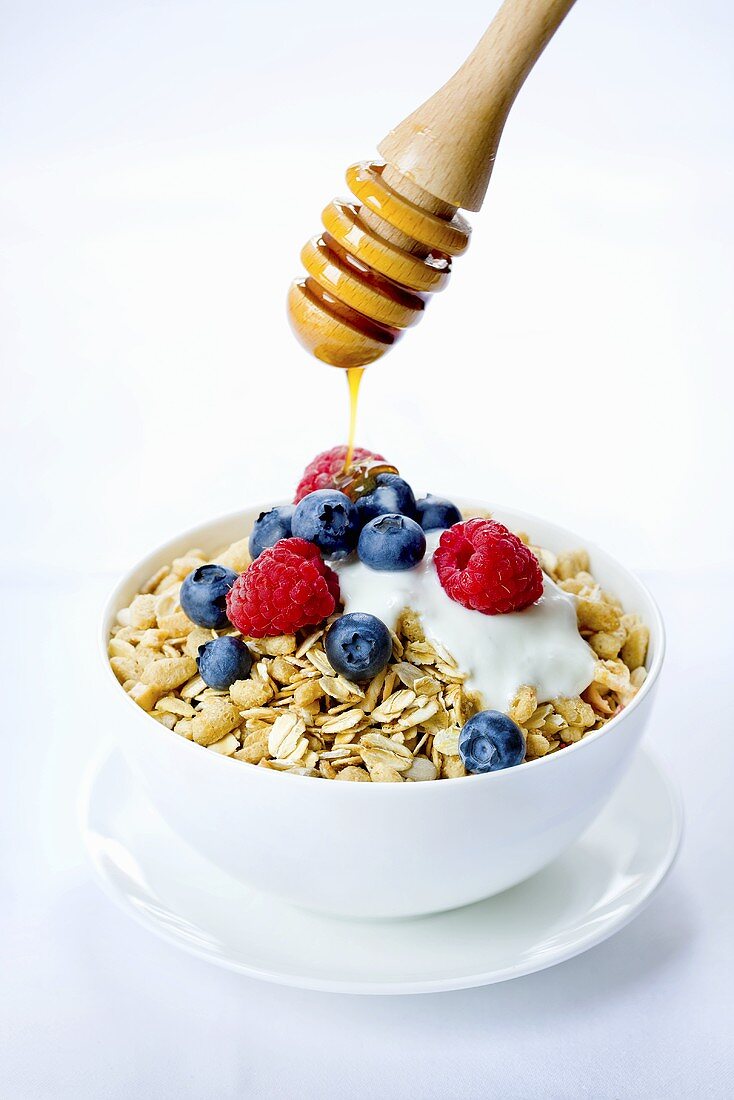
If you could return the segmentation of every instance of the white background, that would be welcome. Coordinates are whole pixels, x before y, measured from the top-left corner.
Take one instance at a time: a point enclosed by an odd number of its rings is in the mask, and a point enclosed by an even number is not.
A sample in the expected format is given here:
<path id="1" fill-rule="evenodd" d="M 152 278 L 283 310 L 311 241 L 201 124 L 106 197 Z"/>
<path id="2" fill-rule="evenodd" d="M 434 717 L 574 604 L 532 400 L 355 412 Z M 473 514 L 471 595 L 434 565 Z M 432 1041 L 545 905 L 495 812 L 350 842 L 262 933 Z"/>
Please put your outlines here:
<path id="1" fill-rule="evenodd" d="M 345 437 L 344 379 L 305 356 L 288 331 L 282 303 L 301 248 L 351 161 L 371 155 L 383 134 L 449 75 L 482 32 L 494 4 L 291 2 L 2 2 L 0 38 L 0 326 L 2 385 L 0 592 L 3 602 L 3 858 L 0 952 L 7 952 L 0 1012 L 0 1091 L 9 1097 L 250 1096 L 688 1097 L 730 1094 L 734 1069 L 725 1045 L 731 978 L 732 723 L 726 688 L 731 675 L 732 461 L 732 138 L 734 15 L 725 0 L 581 0 L 530 78 L 513 110 L 469 254 L 456 263 L 452 284 L 395 352 L 368 372 L 360 414 L 359 440 L 393 458 L 418 489 L 478 496 L 550 516 L 604 545 L 648 577 L 672 629 L 670 665 L 651 738 L 684 787 L 690 829 L 681 862 L 652 908 L 614 941 L 556 970 L 488 990 L 400 1001 L 335 998 L 256 985 L 176 954 L 113 910 L 90 880 L 74 821 L 79 776 L 105 735 L 104 693 L 97 688 L 92 632 L 103 594 L 114 575 L 177 530 L 244 503 L 287 496 L 308 457 Z"/>

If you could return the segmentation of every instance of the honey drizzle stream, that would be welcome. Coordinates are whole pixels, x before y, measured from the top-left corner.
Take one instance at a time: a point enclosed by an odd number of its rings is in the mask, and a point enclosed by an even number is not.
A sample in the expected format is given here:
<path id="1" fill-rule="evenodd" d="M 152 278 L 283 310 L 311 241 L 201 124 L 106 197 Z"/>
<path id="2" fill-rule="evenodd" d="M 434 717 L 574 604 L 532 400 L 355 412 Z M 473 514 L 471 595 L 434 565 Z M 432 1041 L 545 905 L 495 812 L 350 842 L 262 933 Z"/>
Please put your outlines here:
<path id="1" fill-rule="evenodd" d="M 365 367 L 353 367 L 346 370 L 350 402 L 349 435 L 344 467 L 345 472 L 350 468 L 354 451 L 357 419 L 359 391 Z"/>

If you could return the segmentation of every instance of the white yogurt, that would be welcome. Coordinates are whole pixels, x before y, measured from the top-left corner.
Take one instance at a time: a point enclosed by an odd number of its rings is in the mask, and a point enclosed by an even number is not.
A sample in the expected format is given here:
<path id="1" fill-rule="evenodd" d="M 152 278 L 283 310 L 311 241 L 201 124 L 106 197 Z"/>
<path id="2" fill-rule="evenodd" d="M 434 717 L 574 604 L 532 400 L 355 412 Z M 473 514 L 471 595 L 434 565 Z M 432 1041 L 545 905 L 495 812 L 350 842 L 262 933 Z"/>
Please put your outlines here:
<path id="1" fill-rule="evenodd" d="M 445 647 L 468 676 L 467 687 L 481 694 L 486 708 L 506 710 L 518 688 L 525 684 L 536 686 L 539 702 L 577 695 L 592 682 L 595 659 L 594 653 L 578 633 L 575 597 L 559 588 L 545 574 L 543 594 L 536 603 L 519 612 L 489 615 L 465 608 L 448 597 L 441 586 L 433 562 L 433 554 L 443 531 L 428 532 L 426 556 L 416 568 L 400 572 L 378 572 L 356 559 L 330 563 L 338 571 L 345 613 L 360 612 L 374 614 L 394 630 L 400 612 L 407 607 L 419 614 L 426 636 Z"/>

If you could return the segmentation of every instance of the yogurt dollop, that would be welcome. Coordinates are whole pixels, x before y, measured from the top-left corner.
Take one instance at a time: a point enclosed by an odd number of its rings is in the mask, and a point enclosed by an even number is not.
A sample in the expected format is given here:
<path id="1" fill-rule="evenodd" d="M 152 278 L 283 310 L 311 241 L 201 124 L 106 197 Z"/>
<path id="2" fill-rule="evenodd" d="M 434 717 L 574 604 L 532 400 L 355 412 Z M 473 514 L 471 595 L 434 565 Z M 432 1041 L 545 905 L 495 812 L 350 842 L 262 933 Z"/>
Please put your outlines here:
<path id="1" fill-rule="evenodd" d="M 339 575 L 345 613 L 360 612 L 374 614 L 393 630 L 403 608 L 410 608 L 419 615 L 427 638 L 447 648 L 467 677 L 468 688 L 481 694 L 485 708 L 506 710 L 521 685 L 535 685 L 539 702 L 577 695 L 593 681 L 595 654 L 578 633 L 575 597 L 559 588 L 544 574 L 543 596 L 534 604 L 522 611 L 492 615 L 470 610 L 450 599 L 442 588 L 433 563 L 433 555 L 443 531 L 433 531 L 426 535 L 427 547 L 423 561 L 413 569 L 400 572 L 375 572 L 357 559 L 330 563 Z"/>

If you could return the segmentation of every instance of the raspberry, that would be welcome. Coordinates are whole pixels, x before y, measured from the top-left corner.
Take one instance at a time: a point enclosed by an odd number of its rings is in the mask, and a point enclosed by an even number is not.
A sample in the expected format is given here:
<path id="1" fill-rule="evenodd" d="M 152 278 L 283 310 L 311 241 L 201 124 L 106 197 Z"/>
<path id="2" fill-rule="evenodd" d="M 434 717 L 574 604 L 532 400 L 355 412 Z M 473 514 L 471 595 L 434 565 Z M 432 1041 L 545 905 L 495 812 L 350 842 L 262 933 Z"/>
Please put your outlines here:
<path id="1" fill-rule="evenodd" d="M 304 497 L 313 491 L 326 488 L 335 488 L 337 479 L 342 474 L 347 453 L 347 447 L 342 445 L 320 453 L 307 466 L 297 488 L 294 500 L 296 504 Z M 359 447 L 355 447 L 352 458 L 353 463 L 367 460 L 384 461 L 383 456 Z"/>
<path id="2" fill-rule="evenodd" d="M 340 598 L 339 580 L 335 572 L 324 563 L 316 546 L 302 539 L 292 538 L 282 540 L 263 551 L 244 573 L 240 574 L 227 596 L 227 614 L 230 621 L 243 635 L 250 637 L 266 637 L 292 633 L 300 628 L 319 624 L 333 612 Z"/>
<path id="3" fill-rule="evenodd" d="M 443 533 L 433 559 L 442 586 L 450 598 L 468 608 L 488 614 L 500 614 L 523 609 L 539 599 L 543 591 L 543 577 L 538 561 L 529 549 L 501 523 L 485 519 L 473 519 L 466 522 L 456 524 Z"/>

